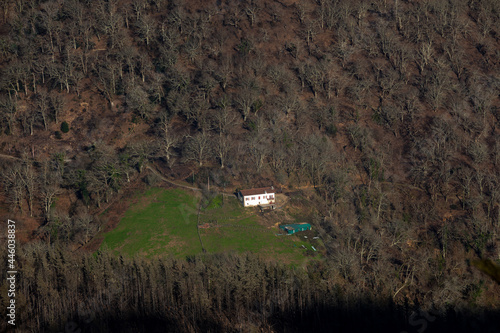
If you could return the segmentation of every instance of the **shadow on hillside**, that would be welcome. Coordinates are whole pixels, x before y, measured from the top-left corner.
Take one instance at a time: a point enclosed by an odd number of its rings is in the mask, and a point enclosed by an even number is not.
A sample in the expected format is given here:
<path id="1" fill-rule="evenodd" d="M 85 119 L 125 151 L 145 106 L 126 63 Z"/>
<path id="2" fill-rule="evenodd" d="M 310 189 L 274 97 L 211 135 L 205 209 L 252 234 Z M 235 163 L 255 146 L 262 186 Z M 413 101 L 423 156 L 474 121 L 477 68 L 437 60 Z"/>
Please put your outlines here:
<path id="1" fill-rule="evenodd" d="M 281 332 L 395 332 L 399 333 L 408 332 L 416 332 L 420 333 L 429 332 L 477 332 L 500 333 L 500 310 L 479 309 L 460 311 L 450 309 L 443 313 L 407 308 L 393 305 L 381 306 L 366 301 L 353 307 L 321 307 L 309 309 L 302 312 L 294 311 L 276 321 L 275 330 Z"/>
<path id="2" fill-rule="evenodd" d="M 232 313 L 218 313 L 208 309 L 203 313 L 192 313 L 188 314 L 172 309 L 170 314 L 164 316 L 159 313 L 155 316 L 134 314 L 122 317 L 101 314 L 87 323 L 69 322 L 58 331 L 65 332 L 216 332 L 373 332 L 394 332 L 398 333 L 409 332 L 467 332 L 500 333 L 500 310 L 478 309 L 471 310 L 457 311 L 450 309 L 444 313 L 440 313 L 398 306 L 391 302 L 382 305 L 367 301 L 359 301 L 353 300 L 354 305 L 344 307 L 319 305 L 305 309 L 294 309 L 286 313 L 274 313 L 266 318 L 256 311 L 242 312 L 238 315 Z"/>

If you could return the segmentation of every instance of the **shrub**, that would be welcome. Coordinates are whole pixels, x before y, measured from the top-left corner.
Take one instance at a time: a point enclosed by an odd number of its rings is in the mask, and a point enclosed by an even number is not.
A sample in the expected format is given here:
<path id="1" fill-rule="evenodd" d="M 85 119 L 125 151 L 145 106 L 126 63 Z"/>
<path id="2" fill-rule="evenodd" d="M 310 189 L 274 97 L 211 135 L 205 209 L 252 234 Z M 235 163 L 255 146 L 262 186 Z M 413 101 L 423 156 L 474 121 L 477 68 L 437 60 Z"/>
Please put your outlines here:
<path id="1" fill-rule="evenodd" d="M 475 163 L 480 163 L 486 160 L 488 156 L 488 149 L 487 145 L 481 142 L 473 142 L 468 146 L 467 151 L 468 154 Z"/>
<path id="2" fill-rule="evenodd" d="M 55 138 L 58 139 L 62 139 L 62 136 L 60 131 L 55 131 Z"/>
<path id="3" fill-rule="evenodd" d="M 213 209 L 222 207 L 223 199 L 222 195 L 217 195 L 210 199 L 206 208 L 207 209 Z"/>
<path id="4" fill-rule="evenodd" d="M 147 185 L 152 186 L 156 186 L 161 180 L 161 178 L 156 174 L 152 173 L 147 175 L 143 178 L 143 180 Z"/>
<path id="5" fill-rule="evenodd" d="M 62 133 L 66 133 L 69 132 L 69 126 L 67 122 L 65 121 L 64 120 L 61 124 L 61 131 Z"/>

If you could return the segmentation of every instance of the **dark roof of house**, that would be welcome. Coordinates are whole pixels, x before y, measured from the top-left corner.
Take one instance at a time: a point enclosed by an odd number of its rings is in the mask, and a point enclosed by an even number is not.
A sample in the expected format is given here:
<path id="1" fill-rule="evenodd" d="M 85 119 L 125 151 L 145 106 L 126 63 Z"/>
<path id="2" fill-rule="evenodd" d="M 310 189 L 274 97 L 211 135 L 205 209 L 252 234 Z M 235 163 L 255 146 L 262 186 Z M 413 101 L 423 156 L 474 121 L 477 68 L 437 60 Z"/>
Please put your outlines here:
<path id="1" fill-rule="evenodd" d="M 275 193 L 276 192 L 273 186 L 269 187 L 258 188 L 242 190 L 239 192 L 244 196 L 255 195 L 271 193 Z"/>
<path id="2" fill-rule="evenodd" d="M 285 229 L 289 228 L 290 229 L 311 228 L 311 225 L 309 223 L 305 223 L 299 223 L 283 225 L 280 226 L 281 229 Z"/>

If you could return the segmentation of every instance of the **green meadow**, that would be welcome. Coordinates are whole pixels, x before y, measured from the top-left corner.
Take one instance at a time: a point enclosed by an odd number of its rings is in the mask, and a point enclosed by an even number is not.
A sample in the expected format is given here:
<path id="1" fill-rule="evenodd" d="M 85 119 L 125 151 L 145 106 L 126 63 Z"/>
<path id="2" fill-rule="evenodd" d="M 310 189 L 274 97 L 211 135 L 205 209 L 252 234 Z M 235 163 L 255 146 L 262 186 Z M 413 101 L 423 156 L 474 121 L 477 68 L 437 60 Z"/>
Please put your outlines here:
<path id="1" fill-rule="evenodd" d="M 186 190 L 154 188 L 137 195 L 137 202 L 128 209 L 116 228 L 104 234 L 104 239 L 101 247 L 107 247 L 116 253 L 128 256 L 140 255 L 148 257 L 169 256 L 183 257 L 203 253 L 202 244 L 206 252 L 213 253 L 228 251 L 244 252 L 248 251 L 269 258 L 273 258 L 294 264 L 303 263 L 307 258 L 304 254 L 303 245 L 310 249 L 310 244 L 301 240 L 300 236 L 276 236 L 279 231 L 277 227 L 264 226 L 260 222 L 256 209 L 242 207 L 236 198 L 217 196 L 211 200 L 201 212 L 200 217 L 200 225 L 208 224 L 210 228 L 200 228 L 200 236 L 198 236 L 197 223 L 198 204 L 200 200 L 200 194 Z"/>

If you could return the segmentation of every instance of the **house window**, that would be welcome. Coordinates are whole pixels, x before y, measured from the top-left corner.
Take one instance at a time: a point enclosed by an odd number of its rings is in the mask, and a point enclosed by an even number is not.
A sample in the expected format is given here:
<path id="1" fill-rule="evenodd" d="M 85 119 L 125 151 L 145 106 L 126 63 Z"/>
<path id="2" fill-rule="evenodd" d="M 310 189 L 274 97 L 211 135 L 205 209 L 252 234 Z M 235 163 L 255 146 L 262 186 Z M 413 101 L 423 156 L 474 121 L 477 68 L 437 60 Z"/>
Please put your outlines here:
<path id="1" fill-rule="evenodd" d="M 260 196 L 258 198 L 260 201 Z"/>
<path id="2" fill-rule="evenodd" d="M 255 200 L 255 197 L 252 197 L 252 200 Z"/>
<path id="3" fill-rule="evenodd" d="M 269 199 L 274 199 L 274 197 L 275 196 L 271 195 L 270 194 Z"/>
<path id="4" fill-rule="evenodd" d="M 248 197 L 244 199 L 247 201 L 250 199 Z"/>

